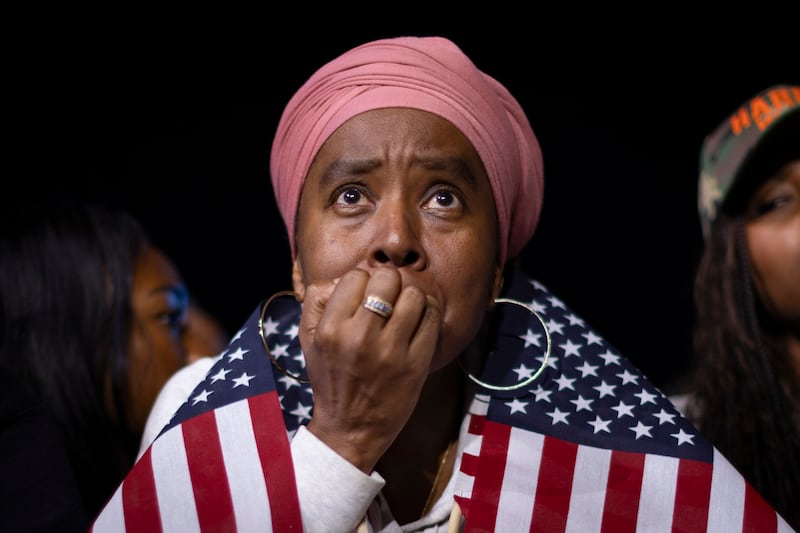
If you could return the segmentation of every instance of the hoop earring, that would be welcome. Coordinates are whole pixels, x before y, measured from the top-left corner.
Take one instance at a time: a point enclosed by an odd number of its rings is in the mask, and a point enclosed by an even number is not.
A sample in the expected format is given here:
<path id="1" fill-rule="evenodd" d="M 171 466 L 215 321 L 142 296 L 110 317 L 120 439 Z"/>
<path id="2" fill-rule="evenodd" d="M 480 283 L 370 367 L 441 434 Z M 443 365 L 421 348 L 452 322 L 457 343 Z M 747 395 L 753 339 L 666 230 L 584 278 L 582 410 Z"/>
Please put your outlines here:
<path id="1" fill-rule="evenodd" d="M 308 384 L 310 381 L 292 373 L 281 367 L 270 351 L 265 335 L 264 322 L 266 311 L 272 301 L 276 298 L 283 296 L 293 296 L 297 301 L 297 295 L 292 291 L 279 291 L 272 295 L 263 305 L 258 323 L 258 327 L 259 335 L 262 341 L 263 346 L 272 364 L 282 373 L 286 376 L 302 384 Z"/>
<path id="2" fill-rule="evenodd" d="M 549 331 L 543 319 L 533 308 L 526 304 L 519 301 L 507 298 L 495 298 L 494 303 L 506 303 L 516 305 L 522 307 L 539 320 L 545 333 L 546 341 L 546 348 L 542 363 L 535 373 L 529 378 L 514 385 L 506 386 L 496 385 L 484 382 L 480 380 L 471 374 L 465 369 L 460 357 L 458 359 L 460 365 L 469 379 L 481 387 L 489 390 L 498 391 L 514 391 L 530 385 L 534 381 L 542 374 L 547 365 L 551 351 L 551 339 Z"/>

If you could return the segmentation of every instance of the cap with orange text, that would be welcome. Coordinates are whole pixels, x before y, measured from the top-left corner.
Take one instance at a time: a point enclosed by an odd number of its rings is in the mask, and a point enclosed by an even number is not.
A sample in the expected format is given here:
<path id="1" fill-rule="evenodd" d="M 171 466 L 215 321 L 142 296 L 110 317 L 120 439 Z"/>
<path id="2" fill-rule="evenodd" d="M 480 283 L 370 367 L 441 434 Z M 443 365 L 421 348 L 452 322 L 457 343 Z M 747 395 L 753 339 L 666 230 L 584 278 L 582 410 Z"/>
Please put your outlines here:
<path id="1" fill-rule="evenodd" d="M 767 138 L 773 136 L 779 125 L 786 123 L 789 116 L 800 116 L 800 86 L 790 85 L 776 85 L 762 91 L 744 103 L 715 130 L 705 138 L 700 155 L 700 177 L 698 189 L 698 205 L 704 238 L 708 239 L 711 231 L 711 227 L 722 205 L 729 196 L 732 188 L 742 174 L 744 169 L 757 150 L 764 145 Z"/>

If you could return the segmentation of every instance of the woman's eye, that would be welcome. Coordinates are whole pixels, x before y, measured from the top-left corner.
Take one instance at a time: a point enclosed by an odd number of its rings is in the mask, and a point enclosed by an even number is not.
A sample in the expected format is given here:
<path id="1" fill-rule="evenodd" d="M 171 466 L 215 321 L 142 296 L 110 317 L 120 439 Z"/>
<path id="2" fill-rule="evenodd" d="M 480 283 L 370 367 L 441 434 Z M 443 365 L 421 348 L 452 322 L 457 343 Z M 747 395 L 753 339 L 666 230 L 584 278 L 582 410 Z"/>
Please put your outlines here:
<path id="1" fill-rule="evenodd" d="M 463 203 L 460 196 L 453 190 L 446 188 L 442 188 L 435 191 L 425 203 L 424 206 L 429 209 L 450 209 L 462 207 Z"/>
<path id="2" fill-rule="evenodd" d="M 357 205 L 364 201 L 364 195 L 362 191 L 355 187 L 348 187 L 338 192 L 335 198 L 335 202 L 338 204 L 351 205 Z"/>
<path id="3" fill-rule="evenodd" d="M 176 309 L 171 311 L 163 313 L 161 316 L 161 320 L 171 328 L 177 328 L 181 329 L 185 327 L 188 322 L 188 317 L 186 309 Z"/>

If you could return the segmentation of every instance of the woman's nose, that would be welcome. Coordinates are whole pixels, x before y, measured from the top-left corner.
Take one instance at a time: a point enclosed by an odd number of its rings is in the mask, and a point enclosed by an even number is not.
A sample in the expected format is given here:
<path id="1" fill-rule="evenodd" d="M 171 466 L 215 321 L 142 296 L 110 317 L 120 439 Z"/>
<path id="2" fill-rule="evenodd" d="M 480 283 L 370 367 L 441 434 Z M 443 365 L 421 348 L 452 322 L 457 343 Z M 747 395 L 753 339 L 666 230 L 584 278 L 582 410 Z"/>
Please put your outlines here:
<path id="1" fill-rule="evenodd" d="M 373 216 L 374 230 L 372 249 L 370 255 L 371 261 L 376 265 L 389 264 L 396 267 L 402 267 L 423 268 L 426 263 L 426 257 L 422 244 L 422 235 L 423 227 L 420 215 L 412 208 L 400 202 L 387 202 L 379 207 Z"/>

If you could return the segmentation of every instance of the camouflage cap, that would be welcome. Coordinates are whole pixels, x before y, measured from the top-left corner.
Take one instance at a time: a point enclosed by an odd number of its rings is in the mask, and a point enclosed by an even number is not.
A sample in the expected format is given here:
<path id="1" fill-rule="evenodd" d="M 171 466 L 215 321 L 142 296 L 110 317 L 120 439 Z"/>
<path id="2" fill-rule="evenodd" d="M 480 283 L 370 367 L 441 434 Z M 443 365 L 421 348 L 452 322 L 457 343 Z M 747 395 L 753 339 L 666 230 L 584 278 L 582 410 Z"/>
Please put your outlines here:
<path id="1" fill-rule="evenodd" d="M 789 115 L 800 110 L 800 86 L 790 85 L 776 85 L 762 91 L 744 103 L 714 131 L 705 138 L 700 155 L 700 177 L 698 189 L 698 206 L 704 238 L 708 239 L 712 224 L 723 202 L 741 173 L 743 167 L 769 132 Z"/>

